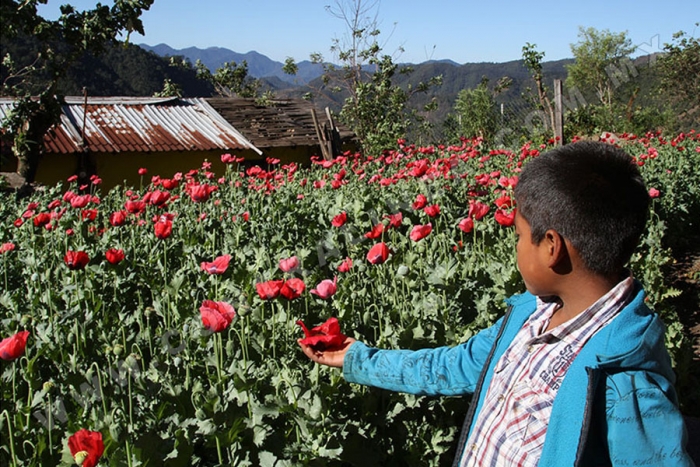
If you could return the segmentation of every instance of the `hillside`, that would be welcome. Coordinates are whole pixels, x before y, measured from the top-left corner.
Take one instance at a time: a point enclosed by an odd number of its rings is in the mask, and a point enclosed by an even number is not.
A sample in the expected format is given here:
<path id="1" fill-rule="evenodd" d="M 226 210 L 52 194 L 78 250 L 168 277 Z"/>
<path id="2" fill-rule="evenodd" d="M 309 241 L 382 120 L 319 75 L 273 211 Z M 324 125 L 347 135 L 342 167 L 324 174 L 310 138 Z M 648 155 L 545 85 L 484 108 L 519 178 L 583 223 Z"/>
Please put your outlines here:
<path id="1" fill-rule="evenodd" d="M 163 89 L 164 80 L 168 79 L 181 87 L 184 97 L 210 96 L 213 92 L 213 86 L 206 82 L 197 78 L 195 71 L 191 68 L 170 66 L 169 60 L 131 44 L 122 43 L 118 45 L 109 46 L 103 55 L 96 57 L 87 54 L 75 65 L 68 70 L 66 78 L 59 83 L 58 91 L 65 95 L 81 95 L 84 87 L 92 96 L 151 96 Z M 0 56 L 5 57 L 8 53 L 20 67 L 30 65 L 37 57 L 34 39 L 25 37 L 0 43 Z M 8 71 L 6 66 L 0 66 L 0 82 L 6 82 Z M 33 84 L 39 89 L 42 85 L 42 77 L 38 76 Z M 12 79 L 5 84 L 12 85 Z"/>
<path id="2" fill-rule="evenodd" d="M 182 49 L 174 49 L 165 44 L 159 44 L 155 46 L 145 44 L 138 45 L 145 50 L 151 51 L 162 57 L 183 57 L 193 64 L 199 59 L 212 73 L 226 62 L 234 62 L 238 64 L 246 62 L 250 76 L 257 78 L 265 78 L 274 77 L 291 84 L 304 85 L 323 74 L 322 66 L 306 60 L 297 63 L 298 69 L 297 74 L 292 76 L 283 72 L 283 63 L 272 60 L 266 56 L 255 51 L 250 51 L 246 53 L 238 53 L 226 48 L 216 47 L 211 47 L 204 49 L 193 47 Z"/>

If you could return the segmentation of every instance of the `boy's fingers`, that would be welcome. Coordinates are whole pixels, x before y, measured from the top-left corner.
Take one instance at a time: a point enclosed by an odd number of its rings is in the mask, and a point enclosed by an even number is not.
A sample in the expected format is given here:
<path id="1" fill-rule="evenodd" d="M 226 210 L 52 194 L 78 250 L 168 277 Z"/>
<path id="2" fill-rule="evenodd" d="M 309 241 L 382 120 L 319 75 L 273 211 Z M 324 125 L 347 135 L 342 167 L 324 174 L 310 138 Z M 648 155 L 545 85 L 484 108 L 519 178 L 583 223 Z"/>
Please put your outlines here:
<path id="1" fill-rule="evenodd" d="M 302 339 L 298 339 L 297 341 L 300 347 L 305 355 L 312 360 L 316 362 L 319 362 L 319 358 L 322 354 L 319 352 L 315 351 L 309 346 L 302 343 Z"/>

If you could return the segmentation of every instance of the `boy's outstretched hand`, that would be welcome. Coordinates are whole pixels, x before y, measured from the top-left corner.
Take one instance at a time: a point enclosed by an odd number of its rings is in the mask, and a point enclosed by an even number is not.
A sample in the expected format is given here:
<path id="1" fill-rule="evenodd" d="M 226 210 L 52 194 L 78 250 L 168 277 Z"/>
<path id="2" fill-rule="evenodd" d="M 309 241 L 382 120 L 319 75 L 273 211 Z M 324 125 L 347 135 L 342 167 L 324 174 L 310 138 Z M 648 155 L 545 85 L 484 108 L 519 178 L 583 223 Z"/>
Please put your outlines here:
<path id="1" fill-rule="evenodd" d="M 299 319 L 297 323 L 303 330 L 306 337 L 297 341 L 304 352 L 312 361 L 322 364 L 334 367 L 342 367 L 344 358 L 348 348 L 356 340 L 346 336 L 341 332 L 339 323 L 335 317 L 331 317 L 324 323 L 309 330 L 305 324 Z"/>
<path id="2" fill-rule="evenodd" d="M 340 346 L 330 349 L 321 350 L 317 348 L 315 349 L 309 345 L 303 343 L 304 339 L 298 339 L 297 341 L 304 354 L 313 361 L 317 363 L 333 367 L 342 367 L 345 355 L 350 346 L 357 340 L 347 336 Z"/>

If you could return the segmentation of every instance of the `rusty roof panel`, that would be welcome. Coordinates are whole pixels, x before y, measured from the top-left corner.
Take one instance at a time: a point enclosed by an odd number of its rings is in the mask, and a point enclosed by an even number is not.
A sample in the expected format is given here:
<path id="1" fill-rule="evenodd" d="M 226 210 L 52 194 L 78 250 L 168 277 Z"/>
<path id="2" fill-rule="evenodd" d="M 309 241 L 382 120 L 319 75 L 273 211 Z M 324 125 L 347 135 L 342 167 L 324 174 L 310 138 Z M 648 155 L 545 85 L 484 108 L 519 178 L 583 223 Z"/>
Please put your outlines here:
<path id="1" fill-rule="evenodd" d="M 44 140 L 47 153 L 100 152 L 117 152 L 136 151 L 149 152 L 174 151 L 251 149 L 259 153 L 260 151 L 216 112 L 204 99 L 104 97 L 88 98 L 66 97 L 60 124 L 47 133 Z M 10 111 L 13 104 L 11 99 L 0 99 L 0 118 Z"/>

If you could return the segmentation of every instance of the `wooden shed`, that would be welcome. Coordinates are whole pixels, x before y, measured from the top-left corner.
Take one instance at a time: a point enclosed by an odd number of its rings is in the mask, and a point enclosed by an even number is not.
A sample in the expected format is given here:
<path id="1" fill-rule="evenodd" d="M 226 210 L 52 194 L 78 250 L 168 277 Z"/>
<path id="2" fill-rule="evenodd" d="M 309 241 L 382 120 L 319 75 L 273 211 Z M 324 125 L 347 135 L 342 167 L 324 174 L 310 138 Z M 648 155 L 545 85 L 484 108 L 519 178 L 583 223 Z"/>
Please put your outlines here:
<path id="1" fill-rule="evenodd" d="M 268 157 L 278 158 L 284 163 L 293 162 L 308 164 L 312 155 L 322 158 L 332 158 L 347 150 L 354 150 L 356 146 L 354 133 L 334 119 L 328 110 L 316 109 L 312 103 L 303 99 L 272 99 L 262 104 L 251 98 L 222 98 L 207 98 L 206 101 L 229 123 L 244 135 L 254 146 L 262 151 L 261 159 Z"/>
<path id="2" fill-rule="evenodd" d="M 212 162 L 212 171 L 221 174 L 225 171 L 220 156 L 228 152 L 253 160 L 260 158 L 263 153 L 201 98 L 75 97 L 66 97 L 62 109 L 61 122 L 44 136 L 44 150 L 36 176 L 36 182 L 53 185 L 75 174 L 85 178 L 95 174 L 101 178 L 104 188 L 110 188 L 119 184 L 138 185 L 140 181 L 139 168 L 146 168 L 149 174 L 170 177 L 179 172 L 201 167 L 204 161 Z M 10 112 L 13 104 L 12 99 L 0 98 L 0 118 Z M 16 160 L 10 159 L 1 169 L 8 172 L 16 170 Z"/>

